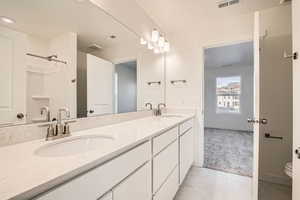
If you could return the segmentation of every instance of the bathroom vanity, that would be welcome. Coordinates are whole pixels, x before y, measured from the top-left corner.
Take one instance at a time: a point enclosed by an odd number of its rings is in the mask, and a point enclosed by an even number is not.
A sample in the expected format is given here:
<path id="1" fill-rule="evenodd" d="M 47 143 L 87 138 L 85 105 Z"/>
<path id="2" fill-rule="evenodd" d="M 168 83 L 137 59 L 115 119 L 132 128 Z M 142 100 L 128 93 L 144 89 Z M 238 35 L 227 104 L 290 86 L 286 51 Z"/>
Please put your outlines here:
<path id="1" fill-rule="evenodd" d="M 0 199 L 64 200 L 68 199 L 77 200 L 113 200 L 172 200 L 179 187 L 193 163 L 193 134 L 194 114 L 186 115 L 165 115 L 157 117 L 147 117 L 112 125 L 75 132 L 70 137 L 52 141 L 38 140 L 0 148 L 0 156 L 8 161 L 0 166 L 2 174 L 0 178 Z M 16 177 L 20 180 L 16 183 Z"/>

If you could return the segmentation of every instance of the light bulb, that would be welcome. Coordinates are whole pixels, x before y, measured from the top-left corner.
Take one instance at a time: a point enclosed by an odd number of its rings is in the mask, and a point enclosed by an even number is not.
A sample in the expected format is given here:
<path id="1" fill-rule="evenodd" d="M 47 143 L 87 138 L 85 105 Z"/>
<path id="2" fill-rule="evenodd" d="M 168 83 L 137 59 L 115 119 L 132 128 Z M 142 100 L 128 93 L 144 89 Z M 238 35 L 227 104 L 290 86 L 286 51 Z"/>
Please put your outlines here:
<path id="1" fill-rule="evenodd" d="M 154 48 L 152 44 L 150 43 L 148 43 L 148 49 L 151 50 Z"/>
<path id="2" fill-rule="evenodd" d="M 153 29 L 152 33 L 152 37 L 151 38 L 152 42 L 157 42 L 159 39 L 159 34 L 158 30 L 154 29 Z"/>
<path id="3" fill-rule="evenodd" d="M 158 42 L 158 46 L 160 47 L 164 47 L 165 41 L 164 37 L 162 36 L 160 36 Z"/>
<path id="4" fill-rule="evenodd" d="M 143 38 L 140 39 L 140 44 L 142 45 L 146 45 L 147 43 L 147 41 Z"/>

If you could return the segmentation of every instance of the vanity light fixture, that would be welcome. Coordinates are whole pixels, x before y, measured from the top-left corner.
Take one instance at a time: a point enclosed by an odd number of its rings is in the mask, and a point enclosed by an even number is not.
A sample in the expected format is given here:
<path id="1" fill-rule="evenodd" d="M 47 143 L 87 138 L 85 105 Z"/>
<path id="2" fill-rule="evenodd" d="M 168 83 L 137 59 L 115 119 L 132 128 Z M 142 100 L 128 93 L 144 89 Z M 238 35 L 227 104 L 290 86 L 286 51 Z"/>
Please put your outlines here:
<path id="1" fill-rule="evenodd" d="M 1 16 L 0 18 L 2 22 L 9 24 L 14 24 L 15 22 L 16 21 L 12 19 L 4 16 Z"/>
<path id="2" fill-rule="evenodd" d="M 152 42 L 157 42 L 159 39 L 160 34 L 159 33 L 157 29 L 153 29 L 151 38 Z"/>
<path id="3" fill-rule="evenodd" d="M 154 46 L 149 42 L 147 46 L 149 50 L 155 49 L 154 48 Z"/>
<path id="4" fill-rule="evenodd" d="M 143 38 L 140 39 L 140 44 L 142 45 L 146 45 L 147 43 L 147 41 Z"/>

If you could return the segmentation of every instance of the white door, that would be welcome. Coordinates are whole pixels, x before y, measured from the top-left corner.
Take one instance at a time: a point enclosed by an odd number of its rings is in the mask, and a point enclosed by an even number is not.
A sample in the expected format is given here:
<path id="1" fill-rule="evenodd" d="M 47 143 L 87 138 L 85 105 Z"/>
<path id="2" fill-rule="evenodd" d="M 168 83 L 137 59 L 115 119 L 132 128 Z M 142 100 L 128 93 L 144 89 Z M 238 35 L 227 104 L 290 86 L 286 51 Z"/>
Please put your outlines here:
<path id="1" fill-rule="evenodd" d="M 294 151 L 295 151 L 300 148 L 300 62 L 299 58 L 293 61 L 293 67 L 293 107 L 294 105 L 293 126 L 294 124 L 293 131 Z M 293 10 L 293 51 L 298 53 L 299 55 L 300 49 L 300 26 L 299 22 L 300 16 L 300 2 L 299 0 L 295 0 L 292 2 Z M 294 153 L 293 162 L 293 200 L 297 200 L 300 199 L 300 162 L 299 155 L 295 154 Z"/>
<path id="2" fill-rule="evenodd" d="M 113 64 L 107 61 L 92 55 L 87 54 L 87 108 L 88 116 L 93 116 L 105 114 L 113 114 L 113 94 L 114 66 Z"/>
<path id="3" fill-rule="evenodd" d="M 260 86 L 259 88 L 260 82 L 260 55 L 259 51 L 260 47 L 260 17 L 259 12 L 255 12 L 254 27 L 254 119 L 259 119 L 260 117 L 259 113 L 260 113 L 259 101 L 260 97 Z M 254 162 L 253 171 L 253 200 L 257 200 L 258 198 L 258 190 L 259 168 L 259 125 L 258 123 L 254 123 L 254 145 L 253 158 Z"/>
<path id="4" fill-rule="evenodd" d="M 293 113 L 292 100 L 292 59 L 284 57 L 284 52 L 292 52 L 291 22 L 291 18 L 288 17 L 290 12 L 290 7 L 282 7 L 284 6 L 266 10 L 255 14 L 254 56 L 255 55 L 254 73 L 255 95 L 254 103 L 255 107 L 254 118 L 254 176 L 253 180 L 254 186 L 254 199 L 267 198 L 271 198 L 272 194 L 266 189 L 267 183 L 287 184 L 291 181 L 284 172 L 284 168 L 287 162 L 291 162 L 292 158 L 291 152 L 292 150 L 292 117 Z M 281 24 L 277 22 L 282 18 Z M 271 16 L 273 20 L 269 20 Z"/>
<path id="5" fill-rule="evenodd" d="M 0 26 L 0 95 L 0 125 L 7 125 L 17 123 L 21 123 L 25 122 L 26 111 L 25 90 L 25 67 L 26 59 L 25 55 L 27 46 L 26 39 L 25 35 Z M 17 116 L 18 113 L 23 114 L 23 117 L 19 116 L 19 119 Z"/>

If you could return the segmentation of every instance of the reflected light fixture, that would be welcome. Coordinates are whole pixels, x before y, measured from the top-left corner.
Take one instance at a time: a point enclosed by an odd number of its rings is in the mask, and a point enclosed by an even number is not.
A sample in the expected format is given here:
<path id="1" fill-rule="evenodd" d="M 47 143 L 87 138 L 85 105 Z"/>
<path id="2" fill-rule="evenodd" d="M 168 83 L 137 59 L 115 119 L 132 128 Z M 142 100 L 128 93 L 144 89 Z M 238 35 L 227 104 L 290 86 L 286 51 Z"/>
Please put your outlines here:
<path id="1" fill-rule="evenodd" d="M 170 43 L 167 41 L 165 41 L 164 46 L 164 50 L 165 52 L 169 52 L 170 50 Z"/>
<path id="2" fill-rule="evenodd" d="M 155 54 L 159 54 L 160 52 L 161 51 L 157 48 L 155 48 L 154 51 Z"/>
<path id="3" fill-rule="evenodd" d="M 9 24 L 11 24 L 15 23 L 15 20 L 12 19 L 4 16 L 1 16 L 0 18 L 2 22 Z"/>
<path id="4" fill-rule="evenodd" d="M 147 41 L 143 38 L 140 39 L 140 44 L 142 45 L 146 45 L 147 43 Z"/>
<path id="5" fill-rule="evenodd" d="M 150 43 L 148 43 L 148 46 L 147 46 L 149 50 L 151 50 L 155 47 Z"/>
<path id="6" fill-rule="evenodd" d="M 153 29 L 151 38 L 152 42 L 157 42 L 159 39 L 159 33 L 157 29 Z"/>
<path id="7" fill-rule="evenodd" d="M 165 42 L 165 38 L 162 36 L 160 36 L 158 42 L 158 46 L 160 47 L 164 47 Z"/>

